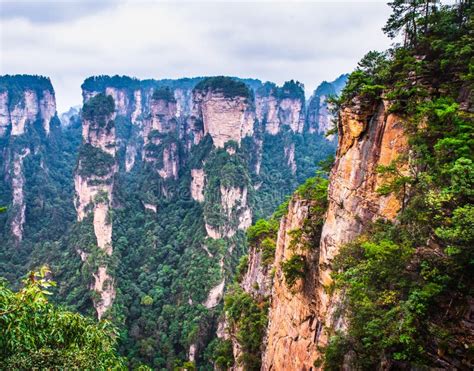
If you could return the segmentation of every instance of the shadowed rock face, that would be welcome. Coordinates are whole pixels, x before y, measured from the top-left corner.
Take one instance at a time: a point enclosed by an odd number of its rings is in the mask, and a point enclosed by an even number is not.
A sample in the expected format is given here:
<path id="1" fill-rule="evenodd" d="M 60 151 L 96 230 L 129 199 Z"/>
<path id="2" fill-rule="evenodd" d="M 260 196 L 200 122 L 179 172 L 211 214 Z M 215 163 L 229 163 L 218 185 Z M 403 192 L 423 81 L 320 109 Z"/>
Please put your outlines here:
<path id="1" fill-rule="evenodd" d="M 325 81 L 318 86 L 311 97 L 308 102 L 306 115 L 307 131 L 325 135 L 328 131 L 332 129 L 334 125 L 333 121 L 334 117 L 331 111 L 331 104 L 327 102 L 329 98 L 340 94 L 348 79 L 348 75 L 342 75 L 332 82 L 327 82 Z M 335 136 L 331 135 L 328 139 L 333 140 Z"/>

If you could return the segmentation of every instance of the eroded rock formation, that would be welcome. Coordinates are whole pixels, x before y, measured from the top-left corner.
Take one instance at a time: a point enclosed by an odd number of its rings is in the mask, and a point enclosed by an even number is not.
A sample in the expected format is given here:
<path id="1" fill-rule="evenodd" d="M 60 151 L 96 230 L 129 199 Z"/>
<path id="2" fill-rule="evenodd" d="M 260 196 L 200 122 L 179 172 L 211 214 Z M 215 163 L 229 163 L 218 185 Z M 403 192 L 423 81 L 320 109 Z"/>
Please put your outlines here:
<path id="1" fill-rule="evenodd" d="M 211 90 L 203 91 L 198 90 L 194 92 L 195 114 L 201 118 L 204 126 L 204 135 L 209 134 L 212 138 L 214 145 L 219 148 L 223 148 L 225 143 L 229 141 L 234 141 L 240 144 L 241 141 L 244 137 L 253 135 L 255 115 L 248 102 L 248 98 L 243 96 L 227 97 L 222 92 L 209 89 Z"/>
<path id="2" fill-rule="evenodd" d="M 389 112 L 386 102 L 368 105 L 355 98 L 351 106 L 342 108 L 338 131 L 339 141 L 336 162 L 331 173 L 328 195 L 329 205 L 321 237 L 319 265 L 321 269 L 318 280 L 318 320 L 329 330 L 344 328 L 344 319 L 334 316 L 337 309 L 337 295 L 331 296 L 324 290 L 331 282 L 331 262 L 341 247 L 359 235 L 369 223 L 379 219 L 393 220 L 401 209 L 403 200 L 394 193 L 384 197 L 376 191 L 385 182 L 376 170 L 379 165 L 387 166 L 393 161 L 398 160 L 407 161 L 408 147 L 407 138 L 400 118 Z M 316 339 L 318 345 L 326 345 L 328 331 L 322 331 Z"/>
<path id="3" fill-rule="evenodd" d="M 94 233 L 98 248 L 108 256 L 112 255 L 112 221 L 110 217 L 114 184 L 114 177 L 117 170 L 117 165 L 115 161 L 116 147 L 114 100 L 110 100 L 100 93 L 84 105 L 83 114 L 82 130 L 83 142 L 74 181 L 75 181 L 76 198 L 75 205 L 79 222 L 83 221 L 91 212 Z M 93 282 L 90 288 L 98 294 L 93 301 L 99 320 L 111 306 L 115 295 L 113 279 L 108 273 L 106 263 L 100 262 L 97 272 L 93 273 Z M 88 107 L 96 105 L 109 106 L 110 110 L 97 113 Z"/>
<path id="4" fill-rule="evenodd" d="M 48 141 L 52 119 L 56 116 L 56 103 L 53 89 L 49 79 L 43 77 L 21 75 L 23 76 L 6 76 L 0 77 L 0 138 L 4 138 L 4 142 L 8 145 L 2 149 L 4 162 L 2 176 L 10 183 L 12 203 L 10 229 L 15 240 L 19 242 L 23 239 L 26 207 L 24 163 L 29 156 L 37 153 L 41 145 Z M 35 141 L 31 140 L 33 135 L 38 135 L 40 139 Z"/>
<path id="5" fill-rule="evenodd" d="M 274 266 L 275 271 L 272 290 L 265 350 L 263 357 L 262 368 L 268 370 L 309 370 L 314 365 L 316 348 L 315 339 L 321 327 L 316 318 L 317 302 L 315 286 L 318 272 L 317 258 L 318 252 L 304 247 L 302 243 L 294 244 L 292 232 L 302 229 L 305 222 L 310 216 L 310 212 L 313 202 L 304 200 L 296 196 L 290 202 L 287 214 L 281 220 L 276 248 Z M 304 279 L 299 279 L 295 286 L 290 288 L 285 280 L 281 265 L 286 260 L 291 258 L 295 253 L 305 257 L 306 270 Z"/>

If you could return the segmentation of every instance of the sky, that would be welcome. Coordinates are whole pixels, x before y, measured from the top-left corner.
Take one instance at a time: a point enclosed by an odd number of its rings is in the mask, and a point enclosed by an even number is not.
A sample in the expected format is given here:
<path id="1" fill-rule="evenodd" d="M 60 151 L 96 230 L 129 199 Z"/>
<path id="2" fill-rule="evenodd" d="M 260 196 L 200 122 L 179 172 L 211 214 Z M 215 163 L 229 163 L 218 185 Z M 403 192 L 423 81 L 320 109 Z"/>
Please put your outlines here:
<path id="1" fill-rule="evenodd" d="M 59 113 L 82 103 L 80 84 L 89 76 L 101 74 L 133 76 L 139 78 L 173 78 L 216 75 L 225 75 L 256 78 L 281 84 L 293 78 L 303 83 L 308 96 L 323 80 L 331 81 L 343 73 L 351 72 L 366 51 L 387 49 L 392 42 L 380 31 L 391 11 L 384 0 L 308 1 L 207 1 L 98 0 L 0 0 L 0 74 L 38 74 L 50 77 L 55 89 Z"/>

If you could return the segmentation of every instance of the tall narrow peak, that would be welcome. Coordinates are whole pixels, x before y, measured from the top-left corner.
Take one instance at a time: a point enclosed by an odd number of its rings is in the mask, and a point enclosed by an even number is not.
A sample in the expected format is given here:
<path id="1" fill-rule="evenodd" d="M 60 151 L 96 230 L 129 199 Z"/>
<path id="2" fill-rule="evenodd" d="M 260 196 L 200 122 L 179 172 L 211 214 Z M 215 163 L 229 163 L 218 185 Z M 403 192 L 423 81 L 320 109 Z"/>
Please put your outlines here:
<path id="1" fill-rule="evenodd" d="M 78 162 L 75 174 L 75 182 L 76 198 L 75 205 L 79 222 L 87 223 L 92 221 L 96 242 L 97 249 L 104 253 L 104 257 L 112 255 L 112 230 L 111 209 L 114 185 L 114 177 L 117 170 L 116 157 L 115 110 L 115 105 L 112 97 L 99 94 L 93 97 L 84 104 L 82 111 L 82 132 L 83 142 L 80 150 Z M 107 272 L 106 258 L 95 262 L 97 269 L 93 274 L 93 282 L 90 287 L 98 294 L 94 297 L 94 304 L 99 320 L 103 315 L 110 308 L 115 297 L 115 291 L 113 279 Z M 81 251 L 79 253 L 83 261 L 87 260 L 91 254 L 93 258 L 97 253 L 93 251 Z"/>
<path id="2" fill-rule="evenodd" d="M 286 127 L 290 129 L 293 133 L 302 133 L 304 129 L 305 113 L 305 102 L 303 84 L 292 80 L 285 82 L 281 88 L 268 81 L 256 90 L 256 115 L 258 119 L 264 127 L 265 132 L 271 135 L 275 135 L 281 132 Z"/>
<path id="3" fill-rule="evenodd" d="M 11 207 L 9 212 L 11 220 L 10 225 L 11 234 L 18 243 L 23 239 L 24 231 L 26 205 L 25 192 L 25 178 L 24 165 L 25 159 L 34 154 L 41 155 L 43 147 L 47 144 L 53 120 L 56 116 L 56 109 L 55 94 L 49 78 L 38 76 L 24 75 L 0 76 L 0 147 L 2 151 L 3 172 L 2 176 L 11 189 L 10 199 Z"/>
<path id="4" fill-rule="evenodd" d="M 338 96 L 340 94 L 346 83 L 349 75 L 343 74 L 335 80 L 331 82 L 323 81 L 316 89 L 313 93 L 308 102 L 306 117 L 307 126 L 310 132 L 316 132 L 324 135 L 334 127 L 333 121 L 336 119 L 331 112 L 331 106 L 327 99 Z"/>

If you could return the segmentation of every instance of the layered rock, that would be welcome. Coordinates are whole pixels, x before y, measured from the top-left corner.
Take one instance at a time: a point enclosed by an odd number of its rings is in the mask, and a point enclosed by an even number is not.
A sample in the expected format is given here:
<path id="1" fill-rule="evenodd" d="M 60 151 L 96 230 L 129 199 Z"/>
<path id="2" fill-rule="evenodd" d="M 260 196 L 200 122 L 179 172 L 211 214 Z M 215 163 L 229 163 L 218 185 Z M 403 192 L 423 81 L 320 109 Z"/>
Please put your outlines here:
<path id="1" fill-rule="evenodd" d="M 234 141 L 239 144 L 244 137 L 253 135 L 255 115 L 249 104 L 247 97 L 241 96 L 227 97 L 220 91 L 210 89 L 206 91 L 196 90 L 193 97 L 194 105 L 194 114 L 198 117 L 202 118 L 204 129 L 204 135 L 209 134 L 212 138 L 214 145 L 219 148 L 223 148 L 225 144 L 230 141 Z"/>
<path id="2" fill-rule="evenodd" d="M 56 116 L 56 105 L 53 87 L 49 79 L 44 77 L 23 75 L 0 76 L 0 138 L 5 138 L 5 147 L 2 148 L 4 164 L 3 163 L 4 172 L 2 176 L 10 183 L 12 191 L 11 197 L 12 201 L 11 216 L 11 232 L 16 241 L 20 242 L 23 237 L 26 210 L 24 160 L 33 153 L 38 154 L 40 146 L 48 141 L 52 119 Z M 36 133 L 40 139 L 29 143 L 28 138 Z"/>
<path id="3" fill-rule="evenodd" d="M 369 223 L 379 219 L 393 220 L 401 209 L 403 201 L 396 195 L 383 196 L 376 191 L 385 182 L 377 172 L 377 167 L 382 165 L 386 166 L 408 154 L 408 144 L 401 119 L 394 114 L 389 112 L 387 103 L 369 104 L 354 99 L 351 105 L 344 107 L 340 113 L 338 132 L 339 141 L 336 162 L 331 173 L 328 195 L 329 199 L 329 206 L 321 237 L 319 265 L 321 269 L 318 280 L 318 321 L 331 330 L 344 328 L 344 319 L 336 316 L 338 300 L 337 295 L 331 296 L 325 290 L 331 283 L 331 263 L 341 247 L 359 235 Z M 327 331 L 323 331 L 315 338 L 316 344 L 324 346 L 327 342 Z"/>
<path id="4" fill-rule="evenodd" d="M 281 220 L 278 235 L 274 264 L 275 273 L 271 295 L 271 304 L 269 312 L 269 323 L 267 331 L 265 351 L 263 355 L 262 368 L 266 370 L 308 370 L 312 368 L 315 360 L 316 345 L 314 340 L 317 332 L 321 330 L 321 326 L 316 319 L 317 301 L 315 284 L 317 279 L 318 269 L 317 261 L 318 251 L 311 250 L 304 246 L 304 241 L 299 240 L 295 244 L 293 232 L 302 229 L 305 222 L 310 216 L 313 201 L 304 200 L 295 195 L 289 205 L 287 214 Z M 282 268 L 282 263 L 297 254 L 304 257 L 306 266 L 304 279 L 299 279 L 294 287 L 289 287 L 285 279 Z"/>
<path id="5" fill-rule="evenodd" d="M 262 88 L 257 90 L 255 100 L 255 105 L 256 117 L 260 123 L 264 125 L 265 132 L 271 135 L 276 135 L 281 132 L 284 126 L 288 126 L 293 133 L 302 133 L 304 129 L 305 116 L 305 112 L 304 108 L 305 104 L 304 100 L 300 96 L 285 94 L 285 87 L 279 88 L 270 83 L 266 83 Z"/>
<path id="6" fill-rule="evenodd" d="M 23 231 L 25 220 L 25 216 L 26 206 L 24 192 L 25 179 L 23 166 L 23 162 L 26 156 L 30 154 L 29 148 L 25 148 L 21 153 L 14 153 L 11 181 L 13 197 L 12 202 L 14 213 L 11 223 L 11 230 L 12 234 L 16 239 L 17 241 L 21 241 L 23 237 Z"/>
<path id="7" fill-rule="evenodd" d="M 156 164 L 158 174 L 165 179 L 171 178 L 176 180 L 178 176 L 179 165 L 178 146 L 177 142 L 178 132 L 178 124 L 176 119 L 177 109 L 177 103 L 170 91 L 166 91 L 170 96 L 158 97 L 154 95 L 151 102 L 150 109 L 150 114 L 148 118 L 144 120 L 143 125 L 144 150 L 143 155 L 144 161 Z"/>
<path id="8" fill-rule="evenodd" d="M 203 202 L 204 200 L 205 175 L 204 170 L 205 169 L 192 169 L 191 172 L 192 181 L 191 182 L 191 195 L 193 199 L 199 202 Z"/>
<path id="9" fill-rule="evenodd" d="M 115 160 L 116 146 L 114 101 L 99 93 L 84 105 L 82 129 L 83 142 L 74 179 L 75 183 L 76 196 L 75 205 L 79 222 L 83 221 L 88 215 L 92 214 L 93 229 L 98 248 L 108 256 L 112 255 L 112 220 L 110 220 L 114 183 L 114 178 L 117 168 Z M 100 262 L 97 271 L 93 273 L 93 282 L 90 288 L 97 293 L 94 304 L 99 320 L 103 315 L 111 306 L 115 295 L 113 279 L 108 273 L 106 263 Z M 82 259 L 88 259 L 88 255 L 81 254 Z M 101 107 L 100 111 L 95 107 Z"/>

